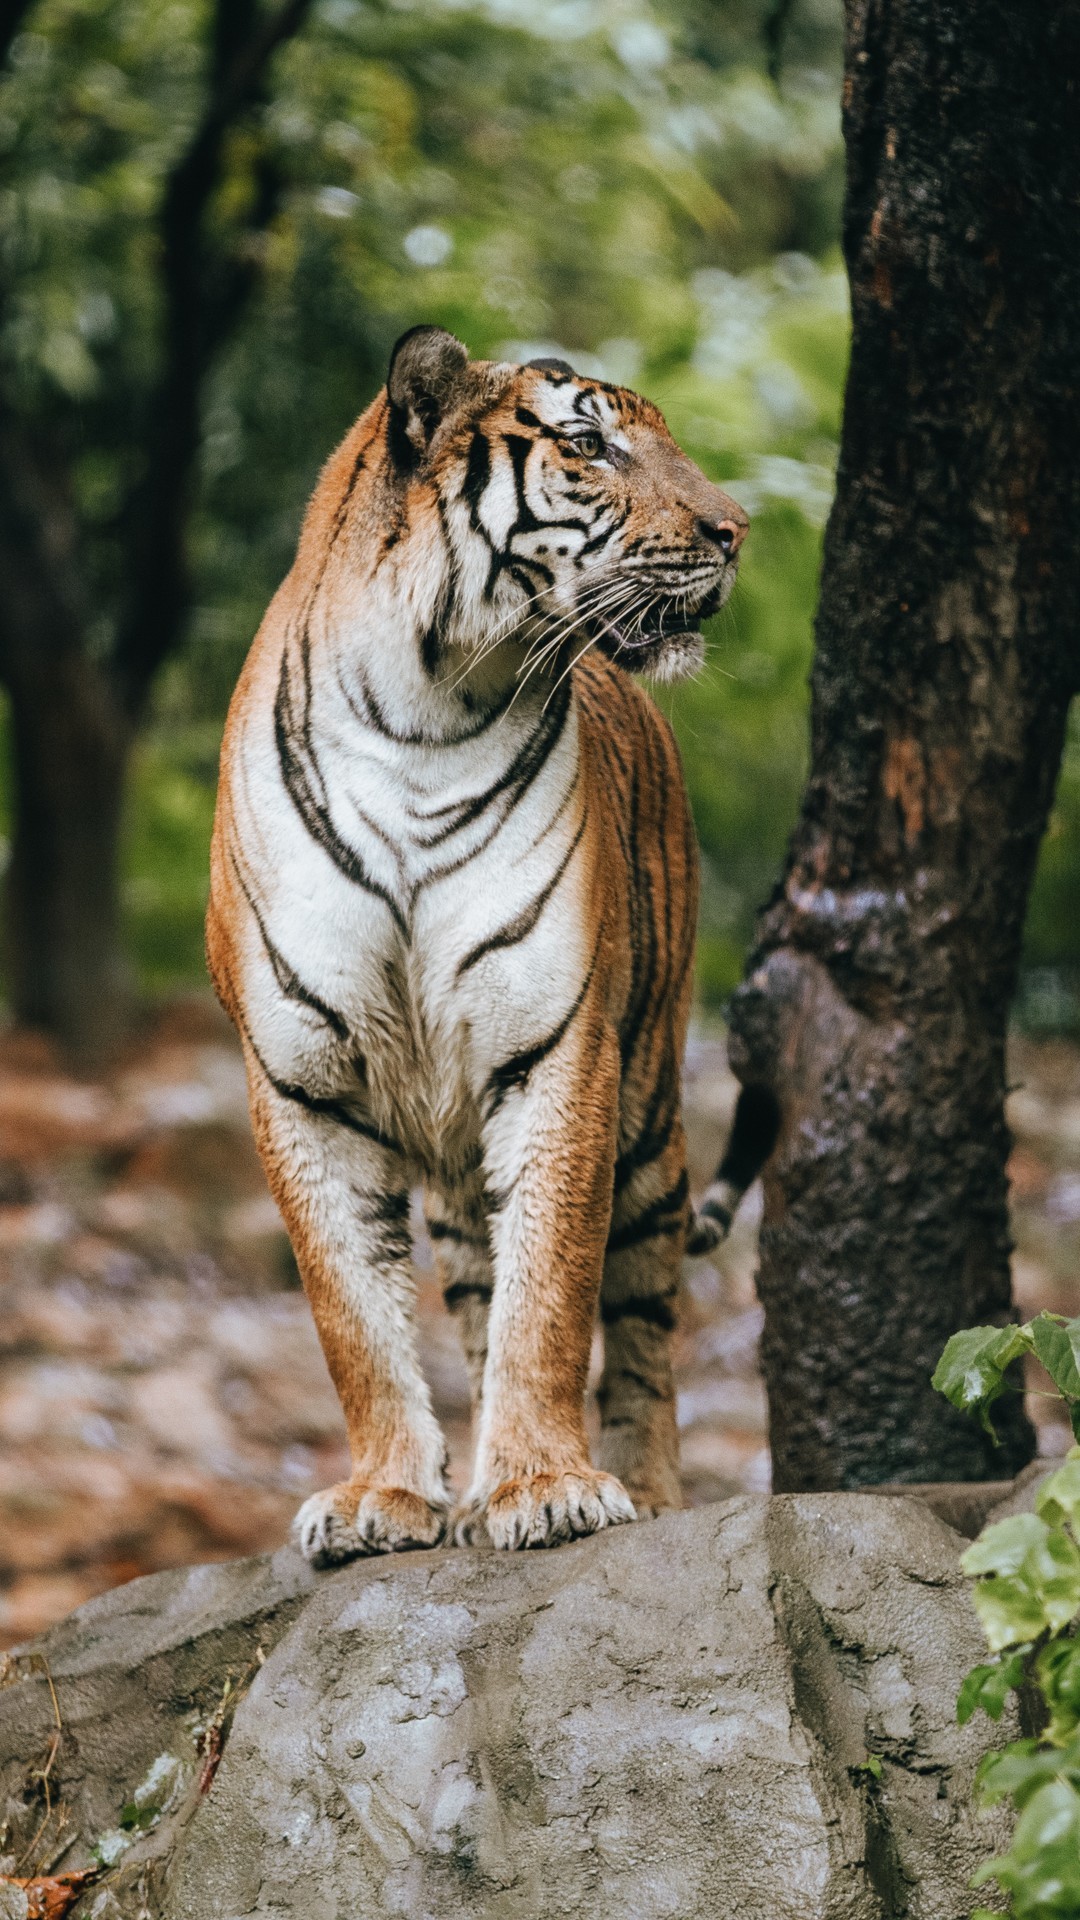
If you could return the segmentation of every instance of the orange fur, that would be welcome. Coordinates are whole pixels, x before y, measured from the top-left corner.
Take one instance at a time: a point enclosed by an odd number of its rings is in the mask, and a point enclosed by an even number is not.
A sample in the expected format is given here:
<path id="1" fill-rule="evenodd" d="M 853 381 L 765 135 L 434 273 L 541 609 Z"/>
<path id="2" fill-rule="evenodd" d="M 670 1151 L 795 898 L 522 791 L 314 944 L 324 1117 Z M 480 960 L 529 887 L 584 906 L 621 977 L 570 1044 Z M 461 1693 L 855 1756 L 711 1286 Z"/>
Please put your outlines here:
<path id="1" fill-rule="evenodd" d="M 669 1345 L 689 1210 L 679 1098 L 697 904 L 697 851 L 672 731 L 647 695 L 612 658 L 557 655 L 536 707 L 537 731 L 576 728 L 576 769 L 563 801 L 535 840 L 566 847 L 548 888 L 562 918 L 545 967 L 576 964 L 577 997 L 538 973 L 520 1044 L 480 1087 L 467 1077 L 482 1036 L 474 1011 L 463 1017 L 462 1092 L 452 1121 L 436 1110 L 446 1088 L 426 1063 L 442 1013 L 418 989 L 413 924 L 385 881 L 360 876 L 384 920 L 379 1007 L 353 1030 L 333 1005 L 342 963 L 301 979 L 272 944 L 314 911 L 309 901 L 281 893 L 275 834 L 253 792 L 276 746 L 321 860 L 333 833 L 332 799 L 307 768 L 308 738 L 297 729 L 296 771 L 282 742 L 301 698 L 322 685 L 336 637 L 392 587 L 420 635 L 430 614 L 431 701 L 450 698 L 467 668 L 466 720 L 528 674 L 530 637 L 513 631 L 486 652 L 456 651 L 445 595 L 429 594 L 450 509 L 461 511 L 465 461 L 476 467 L 478 433 L 495 461 L 515 435 L 529 447 L 548 431 L 530 411 L 540 375 L 448 361 L 443 386 L 456 396 L 414 472 L 408 447 L 426 432 L 423 415 L 381 394 L 327 463 L 305 520 L 295 567 L 274 601 L 236 689 L 223 748 L 206 945 L 213 980 L 245 1043 L 256 1141 L 290 1235 L 348 1427 L 354 1474 L 321 1498 L 315 1543 L 324 1555 L 432 1543 L 444 1525 L 437 1429 L 407 1345 L 410 1327 L 400 1244 L 407 1176 L 419 1171 L 448 1302 L 460 1315 L 479 1422 L 478 1479 L 457 1524 L 460 1539 L 484 1529 L 502 1546 L 551 1542 L 628 1515 L 622 1486 L 642 1512 L 680 1501 Z M 680 455 L 656 411 L 635 396 L 597 388 L 633 455 L 612 456 L 612 480 L 578 455 L 577 513 L 613 514 L 610 498 L 628 501 L 623 533 L 700 560 L 702 517 L 741 536 L 746 519 Z M 589 1462 L 582 1403 L 597 1305 L 606 1326 L 601 1466 Z M 364 1317 L 340 1224 L 351 1191 L 375 1249 Z M 468 984 L 533 934 L 513 922 L 459 958 L 456 977 Z M 568 672 L 570 720 L 545 720 Z M 287 1020 L 307 1047 L 276 1065 Z M 413 719 L 382 720 L 380 733 L 391 742 Z M 495 974 L 500 1007 L 518 976 Z M 464 804 L 455 800 L 423 816 L 436 822 Z"/>

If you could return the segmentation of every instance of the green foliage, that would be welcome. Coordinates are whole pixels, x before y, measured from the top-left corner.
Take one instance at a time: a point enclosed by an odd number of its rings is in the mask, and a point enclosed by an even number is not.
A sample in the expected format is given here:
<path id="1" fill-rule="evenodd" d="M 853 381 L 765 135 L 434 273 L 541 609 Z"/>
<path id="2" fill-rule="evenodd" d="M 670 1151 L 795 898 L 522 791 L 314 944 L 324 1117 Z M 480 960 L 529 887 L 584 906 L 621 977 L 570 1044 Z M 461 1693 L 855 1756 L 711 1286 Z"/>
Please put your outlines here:
<path id="1" fill-rule="evenodd" d="M 152 1828 L 160 1816 L 161 1809 L 153 1805 L 141 1806 L 129 1801 L 122 1809 L 119 1818 L 119 1827 L 126 1832 L 135 1833 Z"/>
<path id="2" fill-rule="evenodd" d="M 957 1703 L 957 1718 L 960 1725 L 966 1724 L 976 1710 L 981 1709 L 994 1721 L 1000 1720 L 1009 1693 L 1022 1683 L 1025 1671 L 1023 1653 L 1012 1653 L 1006 1660 L 976 1665 L 969 1673 L 962 1684 Z"/>
<path id="3" fill-rule="evenodd" d="M 454 327 L 476 354 L 515 355 L 546 348 L 654 396 L 687 451 L 749 506 L 754 522 L 734 600 L 712 627 L 707 669 L 697 683 L 661 697 L 679 732 L 704 858 L 699 980 L 705 1000 L 719 1003 L 738 981 L 755 911 L 777 875 L 801 790 L 807 755 L 807 684 L 822 527 L 831 495 L 848 340 L 846 289 L 836 252 L 842 179 L 839 103 L 841 9 L 837 0 L 804 0 L 787 23 L 780 90 L 765 75 L 761 0 L 474 0 L 319 0 L 301 34 L 276 57 L 267 95 L 232 136 L 206 236 L 233 267 L 258 267 L 258 291 L 204 392 L 202 460 L 190 541 L 196 601 L 188 652 L 162 675 L 150 737 L 136 765 L 125 852 L 128 927 L 147 986 L 199 978 L 215 741 L 242 656 L 293 553 L 300 514 L 323 459 L 380 384 L 395 335 L 422 318 Z M 118 627 L 125 503 L 136 497 L 160 357 L 157 224 L 165 180 L 204 110 L 210 8 L 200 0 L 36 0 L 0 84 L 0 252 L 12 290 L 0 328 L 0 379 L 10 409 L 70 456 L 94 646 L 107 651 Z M 1027 929 L 1025 1016 L 1043 1026 L 1071 1019 L 1067 969 L 1080 966 L 1080 733 L 1072 737 Z M 281 183 L 276 216 L 253 242 L 248 219 L 268 175 Z"/>
<path id="4" fill-rule="evenodd" d="M 976 1413 L 987 1433 L 995 1434 L 988 1411 L 1004 1389 L 1008 1366 L 1030 1346 L 1022 1329 L 1011 1325 L 1003 1328 L 975 1327 L 952 1336 L 932 1377 L 932 1385 L 962 1411 Z"/>
<path id="5" fill-rule="evenodd" d="M 964 1330 L 951 1337 L 932 1377 L 932 1385 L 960 1410 L 977 1416 L 988 1433 L 994 1434 L 989 1409 L 1008 1385 L 1008 1370 L 1023 1354 L 1032 1353 L 1041 1363 L 1068 1407 L 1076 1438 L 1080 1437 L 1080 1317 L 1069 1319 L 1045 1311 L 1023 1326 L 979 1327 Z"/>
<path id="6" fill-rule="evenodd" d="M 301 34 L 276 57 L 267 96 L 232 136 L 206 235 L 228 262 L 248 263 L 248 215 L 268 171 L 282 184 L 277 213 L 258 245 L 258 294 L 205 391 L 203 454 L 190 543 L 197 597 L 189 649 L 162 677 L 151 735 L 135 766 L 125 853 L 128 926 L 146 985 L 199 977 L 215 733 L 260 615 L 291 560 L 301 511 L 323 459 L 380 384 L 393 338 L 420 318 L 454 327 L 477 355 L 518 356 L 547 347 L 656 397 L 689 451 L 716 477 L 734 482 L 756 516 L 739 591 L 714 630 L 706 677 L 670 704 L 684 749 L 706 858 L 701 972 L 708 997 L 720 999 L 737 980 L 754 910 L 780 861 L 805 769 L 806 689 L 821 528 L 830 497 L 847 342 L 846 288 L 835 256 L 842 174 L 839 120 L 840 10 L 836 0 L 801 5 L 787 30 L 781 91 L 764 74 L 761 0 L 655 0 L 498 0 L 466 6 L 435 0 L 320 0 Z M 165 180 L 204 110 L 210 9 L 199 0 L 37 0 L 0 81 L 0 247 L 13 291 L 0 330 L 0 379 L 12 408 L 70 452 L 96 646 L 107 652 L 117 630 L 125 501 L 137 490 L 160 356 L 157 224 Z"/>
<path id="7" fill-rule="evenodd" d="M 999 1721 L 1010 1693 L 1023 1691 L 1028 1716 L 1042 1731 L 985 1755 L 976 1774 L 976 1796 L 987 1806 L 1009 1799 L 1019 1815 L 1008 1852 L 985 1863 L 971 1883 L 976 1887 L 993 1880 L 1008 1898 L 1012 1920 L 1043 1920 L 1080 1914 L 1080 1450 L 1078 1445 L 1037 1490 L 1034 1512 L 1015 1515 L 987 1527 L 962 1557 L 963 1570 L 975 1581 L 973 1598 L 993 1659 L 971 1669 L 960 1690 L 956 1714 L 962 1725 L 979 1709 Z M 1075 1430 L 1080 1392 L 1080 1321 L 1044 1314 L 1023 1327 L 970 1329 L 950 1339 L 933 1380 L 956 1406 L 988 1422 L 989 1407 L 1006 1386 L 1006 1367 L 1023 1352 L 1035 1353 L 1068 1403 Z M 979 1909 L 972 1920 L 989 1920 L 988 1909 Z"/>
<path id="8" fill-rule="evenodd" d="M 166 992 L 179 979 L 198 981 L 205 978 L 203 926 L 208 890 L 208 848 L 213 815 L 218 729 L 205 724 L 188 728 L 171 742 L 157 730 L 137 750 L 129 789 L 124 854 L 126 869 L 124 901 L 129 932 L 139 963 L 143 984 L 152 991 Z"/>

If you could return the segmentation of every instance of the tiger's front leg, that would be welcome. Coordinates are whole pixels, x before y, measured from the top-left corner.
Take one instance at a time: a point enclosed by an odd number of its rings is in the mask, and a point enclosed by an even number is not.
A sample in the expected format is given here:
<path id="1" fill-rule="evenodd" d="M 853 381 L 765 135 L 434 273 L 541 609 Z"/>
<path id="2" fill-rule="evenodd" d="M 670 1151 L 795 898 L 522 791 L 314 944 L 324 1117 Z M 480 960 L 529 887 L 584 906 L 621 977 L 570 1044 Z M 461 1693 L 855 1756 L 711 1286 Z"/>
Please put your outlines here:
<path id="1" fill-rule="evenodd" d="M 320 1562 L 344 1560 L 355 1555 L 436 1545 L 444 1533 L 449 1503 L 445 1480 L 445 1446 L 417 1360 L 406 1162 L 401 1152 L 343 1100 L 308 1104 L 277 1092 L 254 1062 L 249 1062 L 255 1134 L 271 1188 L 287 1224 L 324 1353 L 345 1414 L 352 1462 L 350 1479 L 310 1496 L 297 1514 L 293 1535 L 306 1558 Z"/>
<path id="2" fill-rule="evenodd" d="M 604 1023 L 583 1011 L 558 1044 L 540 1060 L 526 1053 L 500 1070 L 489 1090 L 485 1143 L 494 1272 L 473 1482 L 455 1530 L 459 1542 L 472 1542 L 483 1527 L 497 1548 L 544 1547 L 637 1517 L 621 1482 L 591 1465 L 584 1421 L 584 1395 L 611 1205 L 619 1073 L 617 1042 Z"/>

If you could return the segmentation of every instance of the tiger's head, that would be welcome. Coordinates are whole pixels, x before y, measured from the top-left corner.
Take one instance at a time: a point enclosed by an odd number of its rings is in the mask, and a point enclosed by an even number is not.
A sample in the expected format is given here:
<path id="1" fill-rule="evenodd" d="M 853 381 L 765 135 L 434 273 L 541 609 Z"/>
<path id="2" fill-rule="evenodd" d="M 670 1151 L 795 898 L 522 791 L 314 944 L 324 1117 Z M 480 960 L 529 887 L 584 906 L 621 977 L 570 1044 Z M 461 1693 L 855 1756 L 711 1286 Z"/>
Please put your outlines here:
<path id="1" fill-rule="evenodd" d="M 656 406 L 629 390 L 575 374 L 562 360 L 543 359 L 520 365 L 471 361 L 461 342 L 439 328 L 424 325 L 405 334 L 393 350 L 387 382 L 387 455 L 398 486 L 427 497 L 427 522 L 445 552 L 437 622 L 441 643 L 488 656 L 503 643 L 523 647 L 530 663 L 555 666 L 565 653 L 593 644 L 624 668 L 671 681 L 698 669 L 705 653 L 698 624 L 724 604 L 732 589 L 748 520 L 742 508 L 679 450 Z"/>

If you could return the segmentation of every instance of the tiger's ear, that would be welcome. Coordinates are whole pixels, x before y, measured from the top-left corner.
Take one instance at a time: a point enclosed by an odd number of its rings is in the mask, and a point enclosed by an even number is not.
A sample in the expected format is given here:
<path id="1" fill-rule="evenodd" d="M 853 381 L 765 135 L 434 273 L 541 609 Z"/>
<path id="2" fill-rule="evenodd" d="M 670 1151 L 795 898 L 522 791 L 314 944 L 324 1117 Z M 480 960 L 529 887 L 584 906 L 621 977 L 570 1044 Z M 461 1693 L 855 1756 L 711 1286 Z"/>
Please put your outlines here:
<path id="1" fill-rule="evenodd" d="M 387 381 L 390 410 L 390 447 L 397 464 L 408 470 L 428 448 L 436 430 L 463 391 L 469 358 L 467 349 L 450 333 L 434 325 L 419 325 L 402 334 L 391 352 Z"/>

